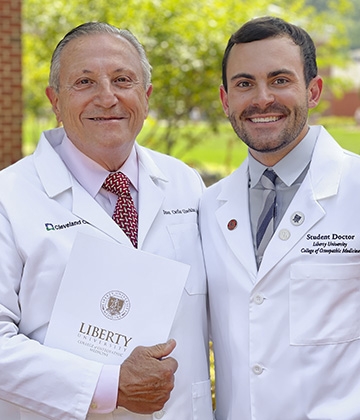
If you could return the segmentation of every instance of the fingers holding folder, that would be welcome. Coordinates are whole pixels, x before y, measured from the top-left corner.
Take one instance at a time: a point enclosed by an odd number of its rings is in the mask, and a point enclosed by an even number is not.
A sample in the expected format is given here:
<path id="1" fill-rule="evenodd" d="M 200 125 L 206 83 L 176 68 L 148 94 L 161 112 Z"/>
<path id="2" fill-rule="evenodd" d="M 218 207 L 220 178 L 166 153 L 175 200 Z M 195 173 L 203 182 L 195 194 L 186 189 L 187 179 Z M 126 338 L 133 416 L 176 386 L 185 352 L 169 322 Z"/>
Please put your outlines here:
<path id="1" fill-rule="evenodd" d="M 177 360 L 169 356 L 176 346 L 176 341 L 171 339 L 166 343 L 156 345 L 148 347 L 139 346 L 135 348 L 121 366 L 119 388 L 117 405 L 140 414 L 151 414 L 156 411 L 161 410 L 168 399 L 174 386 L 174 374 L 178 366 Z"/>

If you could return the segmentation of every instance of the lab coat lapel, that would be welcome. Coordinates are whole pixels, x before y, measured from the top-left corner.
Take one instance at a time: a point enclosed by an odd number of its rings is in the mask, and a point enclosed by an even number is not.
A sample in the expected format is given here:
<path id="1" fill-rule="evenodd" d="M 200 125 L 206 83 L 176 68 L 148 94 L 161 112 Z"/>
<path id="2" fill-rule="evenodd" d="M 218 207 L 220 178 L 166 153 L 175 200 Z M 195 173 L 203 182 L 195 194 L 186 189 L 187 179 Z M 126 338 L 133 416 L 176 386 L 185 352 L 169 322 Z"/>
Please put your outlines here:
<path id="1" fill-rule="evenodd" d="M 288 254 L 299 241 L 321 218 L 325 216 L 325 212 L 321 206 L 314 198 L 312 186 L 309 177 L 306 177 L 297 193 L 291 203 L 267 247 L 260 265 L 258 275 L 258 281 L 263 277 Z M 302 224 L 293 224 L 297 214 L 300 215 L 303 220 Z"/>
<path id="2" fill-rule="evenodd" d="M 43 133 L 40 139 L 37 147 L 33 155 L 34 163 L 36 169 L 40 180 L 46 193 L 51 198 L 55 198 L 72 187 L 72 177 L 63 162 Z M 60 144 L 60 135 L 57 140 L 55 135 L 54 137 Z M 53 146 L 57 146 L 55 142 Z"/>
<path id="3" fill-rule="evenodd" d="M 246 160 L 228 179 L 228 182 L 222 184 L 222 188 L 217 198 L 218 201 L 222 203 L 216 211 L 216 216 L 218 223 L 228 245 L 239 261 L 254 280 L 255 280 L 257 270 L 253 246 L 249 211 L 248 196 L 248 165 Z M 230 222 L 235 222 L 237 226 L 233 229 Z"/>
<path id="4" fill-rule="evenodd" d="M 315 147 L 311 164 L 308 173 L 280 223 L 264 254 L 262 262 L 259 268 L 258 279 L 263 277 L 283 258 L 290 252 L 293 248 L 313 227 L 316 223 L 326 215 L 324 207 L 324 200 L 337 194 L 338 189 L 343 166 L 344 152 L 331 136 L 322 128 Z M 300 214 L 304 217 L 303 223 L 299 224 L 294 223 L 294 215 Z M 287 240 L 287 233 L 291 234 Z"/>
<path id="5" fill-rule="evenodd" d="M 136 144 L 135 146 L 137 151 L 139 162 L 139 178 L 138 213 L 139 219 L 138 240 L 139 248 L 141 248 L 143 243 L 153 224 L 160 210 L 165 198 L 161 185 L 168 182 L 165 176 L 158 167 L 145 149 Z"/>
<path id="6" fill-rule="evenodd" d="M 132 246 L 131 242 L 120 228 L 116 225 L 112 219 L 91 196 L 86 190 L 84 190 L 68 170 L 63 162 L 47 139 L 42 134 L 38 147 L 34 154 L 34 163 L 40 179 L 45 191 L 49 197 L 59 202 L 66 208 L 81 219 L 86 221 L 92 226 L 110 236 L 118 242 Z M 54 143 L 54 137 L 51 142 Z"/>
<path id="7" fill-rule="evenodd" d="M 132 245 L 129 239 L 123 231 L 104 210 L 84 188 L 79 185 L 74 178 L 72 187 L 73 197 L 73 206 L 72 210 L 75 215 L 84 220 L 97 229 L 101 230 L 102 232 L 111 237 L 121 244 L 132 246 Z"/>

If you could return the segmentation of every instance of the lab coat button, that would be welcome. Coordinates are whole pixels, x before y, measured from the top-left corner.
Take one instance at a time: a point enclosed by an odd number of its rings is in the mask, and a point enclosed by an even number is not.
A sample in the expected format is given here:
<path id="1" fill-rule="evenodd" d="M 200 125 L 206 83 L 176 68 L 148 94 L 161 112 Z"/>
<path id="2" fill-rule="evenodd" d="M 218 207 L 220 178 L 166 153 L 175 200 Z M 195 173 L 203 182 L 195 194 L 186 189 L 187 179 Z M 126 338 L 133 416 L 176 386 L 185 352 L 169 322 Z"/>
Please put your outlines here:
<path id="1" fill-rule="evenodd" d="M 291 234 L 289 230 L 285 229 L 281 229 L 279 233 L 279 238 L 284 241 L 288 240 L 290 238 Z"/>
<path id="2" fill-rule="evenodd" d="M 261 305 L 264 301 L 264 297 L 261 295 L 259 294 L 254 297 L 254 301 L 257 305 Z"/>
<path id="3" fill-rule="evenodd" d="M 165 415 L 165 411 L 164 410 L 160 410 L 160 411 L 154 413 L 155 420 L 156 419 L 160 419 Z"/>
<path id="4" fill-rule="evenodd" d="M 261 375 L 264 369 L 261 365 L 257 364 L 255 364 L 252 369 L 254 374 L 259 375 Z"/>
<path id="5" fill-rule="evenodd" d="M 90 405 L 90 409 L 94 410 L 98 408 L 98 407 L 96 402 L 92 402 Z"/>

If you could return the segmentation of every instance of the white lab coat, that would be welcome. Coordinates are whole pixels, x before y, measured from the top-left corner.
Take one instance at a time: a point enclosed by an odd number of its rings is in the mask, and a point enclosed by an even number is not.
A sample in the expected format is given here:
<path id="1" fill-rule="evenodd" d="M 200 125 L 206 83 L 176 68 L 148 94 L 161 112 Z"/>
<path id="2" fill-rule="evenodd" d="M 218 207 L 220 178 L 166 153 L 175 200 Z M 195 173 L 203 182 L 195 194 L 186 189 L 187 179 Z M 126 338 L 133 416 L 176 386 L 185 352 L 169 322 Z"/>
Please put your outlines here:
<path id="1" fill-rule="evenodd" d="M 215 354 L 216 376 L 216 420 L 360 420 L 360 173 L 360 157 L 343 150 L 325 130 L 321 127 L 308 173 L 280 223 L 266 250 L 258 272 L 255 261 L 248 206 L 248 165 L 247 160 L 230 176 L 209 188 L 205 193 L 200 208 L 200 223 L 208 280 L 211 326 Z"/>
<path id="2" fill-rule="evenodd" d="M 34 154 L 23 159 L 0 173 L 0 377 L 0 420 L 35 420 L 45 418 L 67 420 L 84 419 L 95 389 L 102 364 L 42 345 L 53 305 L 75 235 L 78 231 L 130 245 L 128 238 L 99 205 L 74 179 L 53 148 L 63 136 L 63 129 L 54 129 L 43 135 Z M 178 342 L 173 354 L 179 364 L 175 377 L 175 388 L 163 410 L 152 415 L 134 415 L 121 408 L 108 415 L 88 415 L 93 420 L 131 420 L 159 418 L 174 420 L 208 420 L 212 418 L 210 383 L 208 369 L 208 342 L 206 282 L 197 221 L 197 210 L 203 184 L 198 174 L 179 161 L 136 145 L 139 161 L 139 249 L 189 264 L 191 268 L 173 325 L 170 336 Z M 59 226 L 80 220 L 80 225 L 47 231 L 46 223 Z"/>

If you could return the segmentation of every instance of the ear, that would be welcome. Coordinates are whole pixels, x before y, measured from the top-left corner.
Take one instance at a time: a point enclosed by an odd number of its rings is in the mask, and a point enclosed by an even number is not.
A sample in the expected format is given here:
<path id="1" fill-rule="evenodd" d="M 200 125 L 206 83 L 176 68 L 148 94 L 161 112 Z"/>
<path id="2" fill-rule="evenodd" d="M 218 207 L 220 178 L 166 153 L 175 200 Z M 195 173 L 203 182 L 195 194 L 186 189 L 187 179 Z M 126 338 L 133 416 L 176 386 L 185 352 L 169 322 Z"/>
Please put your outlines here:
<path id="1" fill-rule="evenodd" d="M 149 99 L 152 93 L 153 89 L 153 85 L 151 83 L 147 89 L 146 94 L 146 114 L 145 114 L 147 117 L 149 110 Z"/>
<path id="2" fill-rule="evenodd" d="M 317 76 L 311 80 L 308 87 L 308 107 L 310 108 L 314 108 L 318 105 L 320 98 L 322 90 L 323 85 L 323 81 L 321 77 Z"/>
<path id="3" fill-rule="evenodd" d="M 229 108 L 228 99 L 228 95 L 223 85 L 221 85 L 220 88 L 220 100 L 221 100 L 224 112 L 228 118 L 229 115 Z"/>
<path id="4" fill-rule="evenodd" d="M 149 100 L 151 94 L 153 90 L 153 86 L 154 85 L 150 84 L 146 92 L 146 95 Z"/>
<path id="5" fill-rule="evenodd" d="M 52 109 L 56 116 L 57 122 L 60 123 L 61 123 L 61 115 L 60 110 L 58 104 L 59 100 L 58 99 L 58 94 L 53 87 L 48 86 L 46 89 L 46 95 L 48 98 L 52 106 Z"/>

